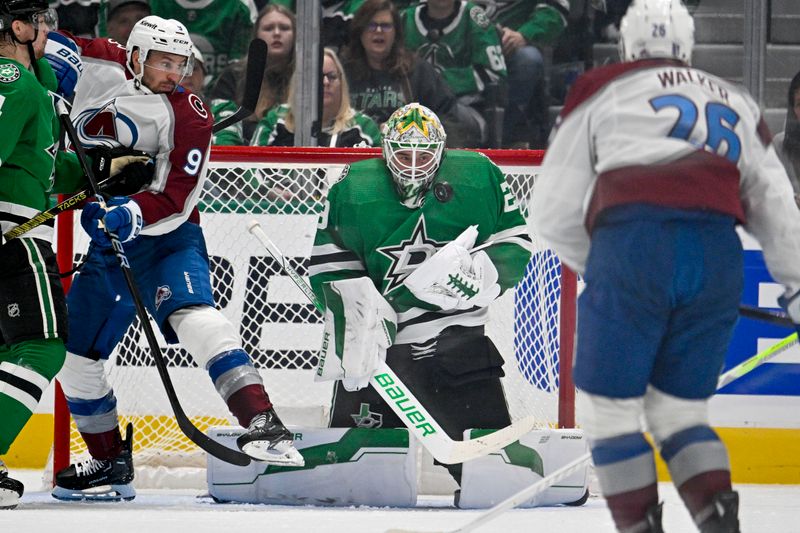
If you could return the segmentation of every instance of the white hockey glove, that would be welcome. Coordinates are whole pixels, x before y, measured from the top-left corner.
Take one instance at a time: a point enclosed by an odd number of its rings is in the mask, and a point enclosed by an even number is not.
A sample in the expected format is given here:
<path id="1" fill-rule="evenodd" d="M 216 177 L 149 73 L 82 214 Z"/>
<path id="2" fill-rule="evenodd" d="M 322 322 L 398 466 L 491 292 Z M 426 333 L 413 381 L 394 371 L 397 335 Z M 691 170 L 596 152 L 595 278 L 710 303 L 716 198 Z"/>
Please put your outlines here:
<path id="1" fill-rule="evenodd" d="M 358 278 L 325 283 L 323 287 L 326 307 L 323 341 L 316 377 L 317 381 L 335 380 L 341 379 L 346 390 L 351 391 L 359 390 L 367 386 L 377 367 L 386 357 L 386 351 L 392 344 L 396 331 L 396 314 L 389 304 L 377 290 L 369 277 Z"/>
<path id="2" fill-rule="evenodd" d="M 460 310 L 487 306 L 499 296 L 498 273 L 491 260 L 485 252 L 479 251 L 472 257 L 467 249 L 473 246 L 478 233 L 476 226 L 471 226 L 454 240 L 446 245 L 430 258 L 424 262 L 404 280 L 404 284 L 419 300 L 436 305 L 443 310 Z"/>

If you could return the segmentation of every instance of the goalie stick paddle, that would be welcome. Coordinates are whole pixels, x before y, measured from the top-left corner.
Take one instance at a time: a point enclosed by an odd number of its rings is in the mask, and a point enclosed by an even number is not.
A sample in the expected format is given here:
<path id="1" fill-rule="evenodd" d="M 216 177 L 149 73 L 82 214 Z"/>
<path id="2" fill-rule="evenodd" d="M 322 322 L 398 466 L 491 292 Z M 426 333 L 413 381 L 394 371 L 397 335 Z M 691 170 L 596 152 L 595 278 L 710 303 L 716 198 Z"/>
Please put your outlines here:
<path id="1" fill-rule="evenodd" d="M 251 462 L 251 458 L 242 452 L 229 448 L 210 438 L 197 428 L 186 415 L 178 399 L 168 372 L 166 363 L 153 330 L 132 273 L 129 262 L 118 236 L 105 229 L 110 240 L 132 298 L 152 355 L 179 427 L 187 437 L 205 451 L 219 459 L 238 466 L 248 466 Z M 78 137 L 65 106 L 60 99 L 57 103 L 59 117 L 74 148 L 81 166 L 87 177 L 92 192 L 102 206 L 105 203 L 83 147 L 78 141 Z"/>
<path id="2" fill-rule="evenodd" d="M 239 122 L 253 113 L 257 105 L 261 90 L 264 73 L 266 68 L 267 54 L 267 43 L 257 37 L 250 42 L 247 58 L 247 63 L 244 94 L 240 107 L 231 115 L 214 124 L 211 132 L 216 133 L 234 124 Z"/>
<path id="3" fill-rule="evenodd" d="M 438 423 L 386 363 L 382 362 L 369 382 L 383 399 L 406 425 L 409 430 L 431 454 L 438 461 L 445 464 L 461 463 L 494 452 L 516 441 L 534 427 L 535 423 L 533 416 L 522 419 L 502 429 L 481 437 L 464 441 L 456 441 L 449 437 Z M 257 221 L 253 220 L 248 225 L 249 232 L 255 236 L 320 313 L 324 315 L 324 307 L 306 281 L 288 263 L 280 250 L 268 237 Z M 413 422 L 409 417 L 414 416 Z"/>

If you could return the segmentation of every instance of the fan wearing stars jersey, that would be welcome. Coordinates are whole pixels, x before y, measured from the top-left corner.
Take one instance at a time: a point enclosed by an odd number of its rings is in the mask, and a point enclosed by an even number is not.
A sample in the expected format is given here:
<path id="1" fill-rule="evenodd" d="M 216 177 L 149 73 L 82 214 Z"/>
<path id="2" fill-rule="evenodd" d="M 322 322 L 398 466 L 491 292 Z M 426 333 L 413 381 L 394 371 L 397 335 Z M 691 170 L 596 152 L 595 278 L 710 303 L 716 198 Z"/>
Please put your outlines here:
<path id="1" fill-rule="evenodd" d="M 325 341 L 319 378 L 337 379 L 330 423 L 331 427 L 406 427 L 368 384 L 378 362 L 384 359 L 453 439 L 461 440 L 466 428 L 498 429 L 511 423 L 501 383 L 503 359 L 483 330 L 488 318 L 488 305 L 520 280 L 532 253 L 524 220 L 501 171 L 485 156 L 473 152 L 445 150 L 445 132 L 438 117 L 426 107 L 413 102 L 395 111 L 385 123 L 382 157 L 352 163 L 339 182 L 332 186 L 314 243 L 309 271 L 313 290 L 325 305 Z M 458 464 L 450 469 L 457 481 L 461 470 Z M 475 253 L 470 249 L 490 241 L 490 245 Z"/>
<path id="2" fill-rule="evenodd" d="M 72 465 L 57 474 L 53 496 L 63 499 L 129 499 L 134 498 L 130 427 L 124 441 L 118 426 L 116 398 L 108 382 L 103 365 L 136 316 L 135 308 L 105 229 L 116 234 L 123 245 L 145 305 L 169 343 L 180 342 L 200 368 L 205 368 L 233 416 L 247 430 L 236 443 L 249 456 L 274 464 L 302 464 L 302 458 L 292 445 L 292 435 L 276 416 L 260 375 L 243 347 L 237 330 L 215 306 L 209 272 L 209 260 L 196 206 L 206 178 L 206 163 L 211 142 L 212 116 L 199 97 L 180 87 L 180 81 L 192 71 L 192 43 L 183 24 L 151 15 L 136 23 L 124 48 L 106 39 L 75 39 L 85 69 L 78 84 L 72 114 L 80 141 L 87 147 L 102 146 L 113 150 L 128 149 L 146 153 L 153 161 L 152 180 L 129 196 L 112 197 L 104 207 L 95 202 L 84 205 L 81 222 L 91 239 L 88 257 L 68 295 L 70 333 L 64 367 L 59 375 L 71 414 L 91 454 L 90 460 Z"/>

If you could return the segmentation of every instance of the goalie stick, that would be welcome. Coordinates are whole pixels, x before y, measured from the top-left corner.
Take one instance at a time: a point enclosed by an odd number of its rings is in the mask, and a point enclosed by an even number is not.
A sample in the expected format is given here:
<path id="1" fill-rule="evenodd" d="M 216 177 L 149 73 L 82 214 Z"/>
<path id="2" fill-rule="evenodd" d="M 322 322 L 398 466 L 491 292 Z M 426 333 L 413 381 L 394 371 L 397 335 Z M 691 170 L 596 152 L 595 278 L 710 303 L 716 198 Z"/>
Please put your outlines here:
<path id="1" fill-rule="evenodd" d="M 229 448 L 210 438 L 197 428 L 185 414 L 175 392 L 166 364 L 133 276 L 129 262 L 118 236 L 105 229 L 132 297 L 136 311 L 160 376 L 179 427 L 187 437 L 205 451 L 219 459 L 238 466 L 248 466 L 252 459 L 242 452 Z M 89 181 L 91 191 L 103 207 L 105 202 L 91 167 L 88 163 L 87 156 L 82 146 L 78 141 L 78 137 L 63 101 L 56 101 L 59 117 L 66 132 L 75 149 L 79 162 Z"/>
<path id="2" fill-rule="evenodd" d="M 503 513 L 518 506 L 540 494 L 551 486 L 569 476 L 582 467 L 591 459 L 591 454 L 587 452 L 574 460 L 500 502 L 460 527 L 452 530 L 431 532 L 418 530 L 398 529 L 389 529 L 384 533 L 467 533 L 496 518 Z M 798 336 L 796 332 L 771 347 L 748 359 L 721 375 L 718 381 L 717 391 L 733 381 L 743 376 L 767 360 L 784 351 L 798 342 Z"/>
<path id="3" fill-rule="evenodd" d="M 251 40 L 248 51 L 244 93 L 241 105 L 233 114 L 215 123 L 212 128 L 212 132 L 216 133 L 234 124 L 239 122 L 253 113 L 257 105 L 260 94 L 267 58 L 267 46 L 266 42 L 258 38 Z"/>
<path id="4" fill-rule="evenodd" d="M 438 423 L 386 363 L 381 362 L 370 381 L 371 385 L 404 423 L 410 431 L 431 454 L 438 461 L 445 464 L 461 463 L 496 451 L 519 439 L 523 435 L 531 431 L 535 425 L 534 417 L 527 417 L 499 430 L 484 436 L 464 441 L 456 441 L 449 437 Z M 325 309 L 309 285 L 288 263 L 282 253 L 266 234 L 257 221 L 253 220 L 248 225 L 249 232 L 255 236 L 320 313 L 324 314 Z M 415 414 L 413 422 L 409 417 L 411 413 Z"/>

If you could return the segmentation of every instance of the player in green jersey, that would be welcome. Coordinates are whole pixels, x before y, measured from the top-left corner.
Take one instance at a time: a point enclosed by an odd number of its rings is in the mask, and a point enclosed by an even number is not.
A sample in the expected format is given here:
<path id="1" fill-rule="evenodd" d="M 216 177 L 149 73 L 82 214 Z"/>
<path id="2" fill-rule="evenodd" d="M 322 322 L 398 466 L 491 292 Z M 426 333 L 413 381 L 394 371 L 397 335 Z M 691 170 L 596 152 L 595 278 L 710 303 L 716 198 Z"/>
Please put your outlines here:
<path id="1" fill-rule="evenodd" d="M 520 280 L 531 255 L 531 243 L 515 199 L 500 170 L 485 156 L 473 152 L 444 149 L 446 136 L 438 117 L 426 107 L 413 102 L 395 111 L 384 126 L 383 157 L 353 163 L 339 182 L 332 186 L 314 243 L 309 272 L 313 289 L 326 306 L 325 333 L 331 353 L 317 374 L 337 380 L 330 424 L 334 427 L 405 427 L 398 417 L 367 384 L 377 364 L 383 358 L 452 438 L 461 440 L 465 428 L 497 429 L 511 424 L 501 383 L 503 359 L 484 331 L 490 303 Z M 458 481 L 460 467 L 450 468 Z M 483 244 L 487 247 L 474 252 L 470 249 Z"/>
<path id="2" fill-rule="evenodd" d="M 83 176 L 75 156 L 58 150 L 58 123 L 51 96 L 30 69 L 49 69 L 48 62 L 41 60 L 47 37 L 47 16 L 48 4 L 46 0 L 0 0 L 0 234 L 5 232 L 49 207 L 49 192 L 71 192 L 82 184 Z M 0 455 L 5 454 L 31 416 L 49 383 L 62 366 L 65 356 L 66 306 L 52 245 L 53 222 L 40 225 L 23 236 L 3 243 L 0 255 Z M 8 471 L 0 460 L 0 509 L 16 507 L 24 485 L 8 476 Z M 54 84 L 52 70 L 48 76 Z"/>

